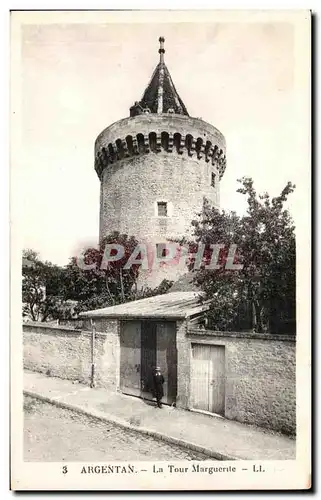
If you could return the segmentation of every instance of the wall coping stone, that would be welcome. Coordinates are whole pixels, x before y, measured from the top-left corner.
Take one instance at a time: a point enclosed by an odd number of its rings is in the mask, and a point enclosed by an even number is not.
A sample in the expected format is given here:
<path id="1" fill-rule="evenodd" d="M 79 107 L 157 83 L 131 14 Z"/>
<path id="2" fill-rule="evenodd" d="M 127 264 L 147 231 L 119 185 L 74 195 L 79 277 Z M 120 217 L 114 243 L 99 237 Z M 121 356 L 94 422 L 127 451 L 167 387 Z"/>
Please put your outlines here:
<path id="1" fill-rule="evenodd" d="M 58 335 L 64 333 L 68 335 L 74 334 L 78 335 L 91 336 L 91 330 L 78 329 L 68 326 L 48 324 L 44 323 L 32 322 L 23 323 L 23 331 L 33 330 L 34 333 L 43 334 L 53 334 Z M 108 336 L 108 332 L 102 332 L 96 331 L 94 336 Z"/>
<path id="2" fill-rule="evenodd" d="M 23 322 L 23 328 L 27 327 L 50 329 L 62 330 L 73 331 L 74 331 L 78 332 L 82 330 L 70 326 L 41 322 Z"/>
<path id="3" fill-rule="evenodd" d="M 259 333 L 255 332 L 232 332 L 228 331 L 224 332 L 218 331 L 196 329 L 192 328 L 187 328 L 187 336 L 197 336 L 216 337 L 220 338 L 225 337 L 234 338 L 257 339 L 264 340 L 285 341 L 296 342 L 296 338 L 294 335 L 284 334 Z"/>

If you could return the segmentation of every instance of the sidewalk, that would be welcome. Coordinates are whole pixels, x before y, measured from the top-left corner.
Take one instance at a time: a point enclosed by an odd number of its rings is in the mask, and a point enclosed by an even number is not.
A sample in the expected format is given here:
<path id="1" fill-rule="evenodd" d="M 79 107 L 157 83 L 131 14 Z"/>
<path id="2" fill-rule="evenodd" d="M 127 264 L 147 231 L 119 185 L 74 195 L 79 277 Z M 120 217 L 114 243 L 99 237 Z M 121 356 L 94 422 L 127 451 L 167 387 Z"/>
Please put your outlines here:
<path id="1" fill-rule="evenodd" d="M 181 410 L 164 405 L 161 410 L 157 409 L 154 404 L 137 398 L 117 393 L 110 393 L 103 389 L 92 389 L 88 386 L 57 378 L 51 378 L 36 372 L 24 371 L 24 393 L 69 409 L 90 415 L 105 420 L 113 422 L 123 427 L 145 433 L 166 441 L 190 448 L 195 451 L 204 452 L 210 456 L 223 460 L 235 459 L 252 460 L 287 460 L 295 459 L 295 440 L 282 435 L 274 434 L 259 428 L 224 419 L 190 411 Z"/>

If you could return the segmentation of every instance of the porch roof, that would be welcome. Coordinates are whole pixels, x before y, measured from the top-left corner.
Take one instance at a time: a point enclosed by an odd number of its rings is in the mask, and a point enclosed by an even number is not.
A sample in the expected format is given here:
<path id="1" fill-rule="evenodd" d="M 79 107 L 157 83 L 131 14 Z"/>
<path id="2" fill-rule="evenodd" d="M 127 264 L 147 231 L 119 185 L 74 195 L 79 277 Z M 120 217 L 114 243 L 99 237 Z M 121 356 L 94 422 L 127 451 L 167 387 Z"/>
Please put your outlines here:
<path id="1" fill-rule="evenodd" d="M 172 292 L 165 294 L 151 297 L 109 307 L 85 312 L 79 314 L 80 317 L 100 318 L 103 317 L 107 318 L 140 319 L 146 318 L 179 319 L 184 319 L 201 313 L 207 310 L 209 306 L 201 301 L 203 295 L 202 292 Z"/>

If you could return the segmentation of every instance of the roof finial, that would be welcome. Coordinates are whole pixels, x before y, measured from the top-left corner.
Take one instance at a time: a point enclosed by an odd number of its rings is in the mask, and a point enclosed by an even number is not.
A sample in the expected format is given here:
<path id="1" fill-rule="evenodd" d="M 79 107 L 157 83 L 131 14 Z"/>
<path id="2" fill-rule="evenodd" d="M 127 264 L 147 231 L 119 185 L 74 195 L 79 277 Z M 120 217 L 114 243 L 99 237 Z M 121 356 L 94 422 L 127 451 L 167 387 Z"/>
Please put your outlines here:
<path id="1" fill-rule="evenodd" d="M 165 39 L 164 37 L 160 37 L 159 40 L 160 46 L 159 50 L 160 58 L 160 63 L 164 63 L 164 55 L 165 51 L 164 46 Z"/>
<path id="2" fill-rule="evenodd" d="M 176 90 L 169 72 L 164 61 L 164 46 L 165 38 L 161 36 L 159 39 L 160 46 L 159 47 L 160 60 L 155 68 L 149 83 L 140 101 L 130 108 L 130 116 L 134 117 L 148 111 L 153 114 L 161 114 L 165 113 L 189 116 L 186 108 Z"/>

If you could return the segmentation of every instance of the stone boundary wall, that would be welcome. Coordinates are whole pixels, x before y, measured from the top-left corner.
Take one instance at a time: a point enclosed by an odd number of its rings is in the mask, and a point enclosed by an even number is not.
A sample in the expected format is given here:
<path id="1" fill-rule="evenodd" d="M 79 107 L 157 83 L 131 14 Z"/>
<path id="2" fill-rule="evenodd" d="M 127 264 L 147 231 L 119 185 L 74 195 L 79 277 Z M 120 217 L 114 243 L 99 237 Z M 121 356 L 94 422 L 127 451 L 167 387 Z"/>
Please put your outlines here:
<path id="1" fill-rule="evenodd" d="M 219 332 L 190 328 L 186 321 L 177 321 L 177 407 L 192 410 L 191 378 L 192 374 L 192 352 L 193 344 L 217 345 L 225 347 L 225 418 L 259 426 L 293 435 L 296 430 L 296 397 L 295 393 L 296 349 L 295 337 L 284 335 L 261 334 L 230 332 Z M 78 381 L 89 385 L 91 380 L 91 334 L 88 324 L 83 323 L 81 329 L 64 326 L 29 322 L 23 325 L 24 353 L 24 367 L 31 370 L 66 379 Z M 120 343 L 119 324 L 117 320 L 99 318 L 95 320 L 96 331 L 95 346 L 95 363 L 96 385 L 111 390 L 119 390 Z"/>
<path id="2" fill-rule="evenodd" d="M 92 338 L 91 332 L 66 326 L 30 322 L 23 324 L 24 360 L 24 368 L 65 379 L 78 381 L 89 385 L 91 380 Z M 117 390 L 119 386 L 119 334 L 117 321 L 107 320 L 97 320 L 96 325 L 96 333 L 94 346 L 95 378 L 97 386 L 112 390 Z"/>
<path id="3" fill-rule="evenodd" d="M 251 339 L 270 340 L 277 341 L 275 340 L 283 341 L 296 342 L 296 336 L 288 334 L 282 334 L 261 333 L 246 331 L 238 332 L 228 331 L 224 332 L 211 330 L 191 328 L 188 328 L 187 333 L 189 335 L 197 335 L 209 337 L 219 337 L 234 338 Z"/>
<path id="4" fill-rule="evenodd" d="M 191 378 L 192 348 L 193 344 L 223 345 L 225 349 L 225 417 L 245 423 L 252 424 L 289 434 L 295 434 L 296 430 L 296 348 L 295 337 L 287 335 L 281 335 L 229 332 L 217 332 L 204 330 L 188 329 L 185 322 L 179 322 L 177 332 L 178 354 L 178 406 L 184 406 L 191 409 Z"/>

